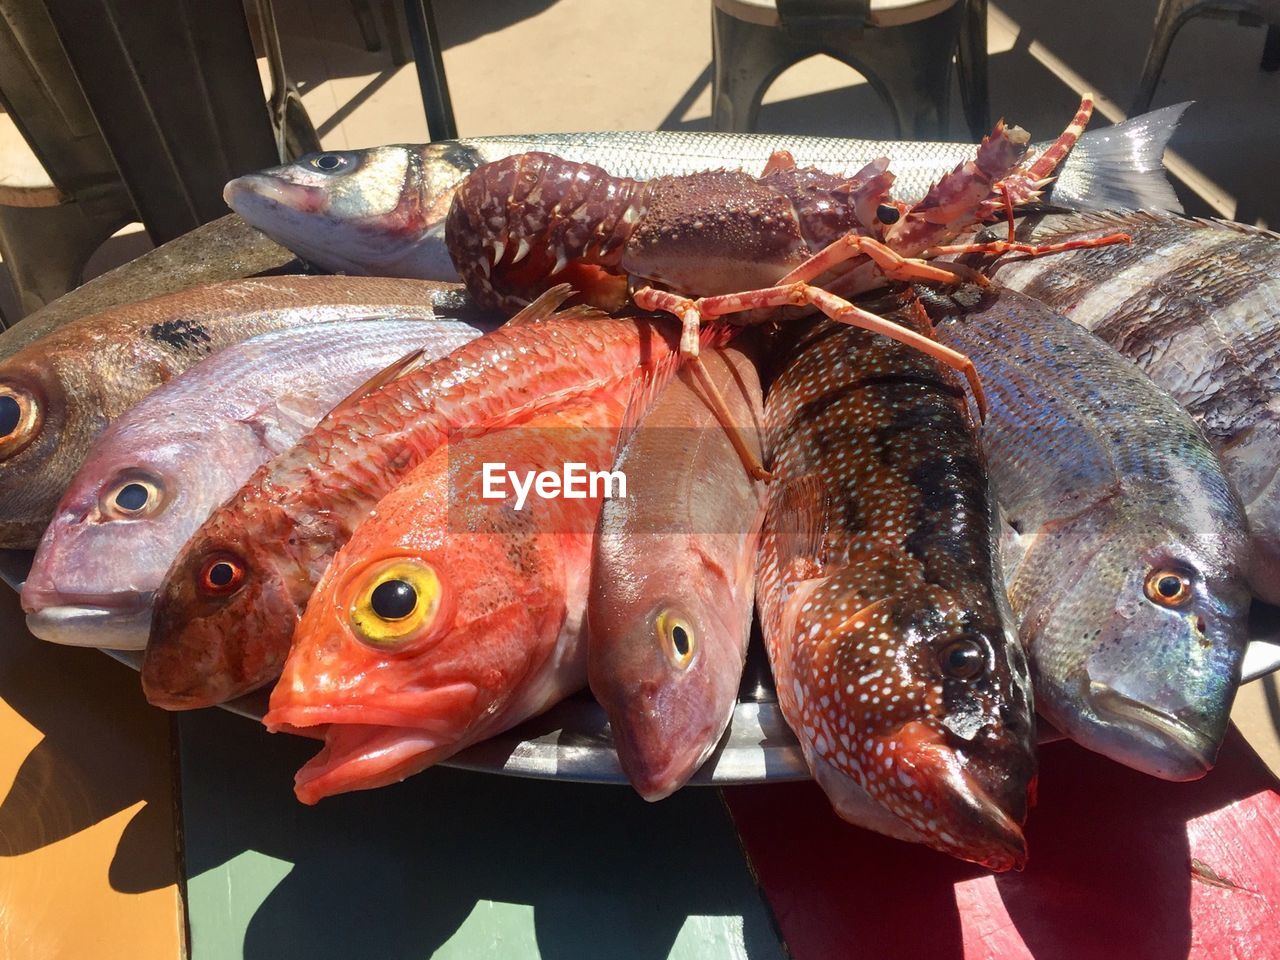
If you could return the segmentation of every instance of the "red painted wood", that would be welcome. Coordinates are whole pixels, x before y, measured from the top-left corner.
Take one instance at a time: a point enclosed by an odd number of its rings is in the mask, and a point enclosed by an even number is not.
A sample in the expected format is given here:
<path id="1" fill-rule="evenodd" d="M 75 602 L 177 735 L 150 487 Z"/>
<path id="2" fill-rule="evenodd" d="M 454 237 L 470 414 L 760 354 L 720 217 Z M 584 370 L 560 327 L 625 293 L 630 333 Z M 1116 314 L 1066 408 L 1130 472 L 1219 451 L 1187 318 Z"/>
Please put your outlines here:
<path id="1" fill-rule="evenodd" d="M 1065 742 L 1048 746 L 1042 752 L 1038 803 L 1027 829 L 1031 860 L 1025 872 L 998 876 L 915 845 L 901 843 L 846 825 L 835 817 L 813 783 L 733 788 L 724 792 L 745 847 L 795 960 L 922 958 L 933 960 L 1087 960 L 1091 958 L 1224 960 L 1280 958 L 1280 798 L 1276 781 L 1233 729 L 1214 772 L 1197 783 L 1175 784 L 1150 779 Z M 1192 858 L 1245 889 L 1225 889 L 1192 878 Z"/>

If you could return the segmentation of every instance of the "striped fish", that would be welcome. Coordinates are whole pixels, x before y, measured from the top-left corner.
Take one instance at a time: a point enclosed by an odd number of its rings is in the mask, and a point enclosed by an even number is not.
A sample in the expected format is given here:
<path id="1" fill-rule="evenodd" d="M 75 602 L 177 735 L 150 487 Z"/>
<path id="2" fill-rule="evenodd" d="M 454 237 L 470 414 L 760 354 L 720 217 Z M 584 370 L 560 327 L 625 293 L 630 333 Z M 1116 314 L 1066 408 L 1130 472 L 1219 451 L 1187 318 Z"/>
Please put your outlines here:
<path id="1" fill-rule="evenodd" d="M 1011 256 L 998 263 L 994 274 L 1005 285 L 1022 292 L 1071 317 L 1131 359 L 1191 413 L 1220 454 L 1225 470 L 1244 500 L 1253 536 L 1255 560 L 1250 579 L 1255 594 L 1272 603 L 1280 600 L 1280 234 L 1234 223 L 1134 213 L 1048 216 L 1033 227 L 1035 241 L 1051 243 L 1119 230 L 1132 234 L 1133 244 L 1091 249 L 1039 260 Z"/>

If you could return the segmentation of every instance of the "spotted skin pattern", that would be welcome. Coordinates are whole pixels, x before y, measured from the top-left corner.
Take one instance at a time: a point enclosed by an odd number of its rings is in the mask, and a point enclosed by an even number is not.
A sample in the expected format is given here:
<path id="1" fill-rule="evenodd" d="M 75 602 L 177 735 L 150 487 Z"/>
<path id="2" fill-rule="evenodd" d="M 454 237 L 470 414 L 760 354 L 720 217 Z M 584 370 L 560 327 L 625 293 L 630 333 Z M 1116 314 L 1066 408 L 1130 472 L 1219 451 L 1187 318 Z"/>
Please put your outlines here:
<path id="1" fill-rule="evenodd" d="M 758 564 L 757 591 L 763 629 L 784 715 L 796 733 L 815 776 L 844 818 L 897 837 L 920 842 L 998 870 L 1021 866 L 1026 854 L 1021 829 L 1035 772 L 1033 716 L 1027 663 L 1012 631 L 992 538 L 992 512 L 981 454 L 960 386 L 937 362 L 886 339 L 823 321 L 809 326 L 783 365 L 766 404 L 766 431 L 775 475 Z M 895 312 L 894 319 L 927 330 L 915 306 Z"/>

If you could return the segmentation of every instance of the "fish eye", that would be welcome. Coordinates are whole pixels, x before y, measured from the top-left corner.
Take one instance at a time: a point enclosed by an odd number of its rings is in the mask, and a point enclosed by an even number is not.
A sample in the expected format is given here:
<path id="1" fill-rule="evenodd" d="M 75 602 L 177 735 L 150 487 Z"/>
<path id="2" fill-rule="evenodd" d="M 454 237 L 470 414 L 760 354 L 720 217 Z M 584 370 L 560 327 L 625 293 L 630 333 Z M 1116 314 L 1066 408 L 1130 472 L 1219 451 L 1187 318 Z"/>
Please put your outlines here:
<path id="1" fill-rule="evenodd" d="M 245 578 L 245 569 L 243 563 L 237 558 L 229 554 L 215 554 L 206 560 L 201 570 L 199 583 L 204 592 L 213 596 L 228 596 L 236 591 Z"/>
<path id="2" fill-rule="evenodd" d="M 342 172 L 355 165 L 355 159 L 351 154 L 345 153 L 330 152 L 317 154 L 307 158 L 307 163 L 314 169 L 322 173 L 331 174 Z"/>
<path id="3" fill-rule="evenodd" d="M 349 613 L 351 624 L 357 639 L 379 650 L 399 648 L 440 626 L 443 595 L 443 586 L 433 567 L 420 561 L 398 560 L 380 567 L 364 580 Z"/>
<path id="4" fill-rule="evenodd" d="M 688 622 L 669 611 L 662 611 L 656 619 L 655 624 L 657 637 L 664 650 L 676 666 L 682 669 L 687 668 L 693 659 L 696 647 L 694 630 Z"/>
<path id="5" fill-rule="evenodd" d="M 1157 569 L 1148 574 L 1144 586 L 1147 597 L 1156 604 L 1172 608 L 1183 606 L 1190 600 L 1193 594 L 1191 579 L 1184 573 L 1175 570 Z"/>
<path id="6" fill-rule="evenodd" d="M 877 206 L 876 216 L 880 223 L 887 225 L 891 225 L 897 222 L 900 218 L 900 211 L 894 204 L 884 203 Z"/>
<path id="7" fill-rule="evenodd" d="M 938 652 L 938 660 L 943 673 L 951 679 L 964 680 L 974 679 L 985 671 L 987 664 L 987 655 L 984 646 L 976 640 L 966 637 L 958 637 L 947 642 Z"/>
<path id="8" fill-rule="evenodd" d="M 37 435 L 42 419 L 40 406 L 34 396 L 22 388 L 7 384 L 0 384 L 0 460 L 14 455 L 26 446 Z"/>
<path id="9" fill-rule="evenodd" d="M 106 490 L 100 500 L 100 508 L 103 515 L 115 519 L 132 519 L 155 512 L 162 502 L 162 496 L 158 481 L 141 475 L 127 475 Z"/>

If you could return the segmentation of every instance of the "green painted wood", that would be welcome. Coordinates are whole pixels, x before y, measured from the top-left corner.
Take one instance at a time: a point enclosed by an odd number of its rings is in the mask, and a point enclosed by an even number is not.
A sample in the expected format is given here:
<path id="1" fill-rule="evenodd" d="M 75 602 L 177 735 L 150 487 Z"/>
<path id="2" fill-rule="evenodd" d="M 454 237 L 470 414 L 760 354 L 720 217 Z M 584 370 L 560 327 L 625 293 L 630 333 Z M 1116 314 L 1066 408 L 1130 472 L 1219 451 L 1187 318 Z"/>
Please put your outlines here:
<path id="1" fill-rule="evenodd" d="M 716 791 L 690 788 L 659 804 L 647 804 L 625 788 L 521 780 L 438 768 L 384 790 L 332 798 L 311 809 L 298 804 L 291 792 L 292 774 L 318 744 L 265 732 L 252 722 L 218 711 L 202 711 L 179 718 L 184 834 L 193 960 L 308 958 L 439 958 L 449 960 L 548 958 L 782 959 L 785 955 Z"/>

